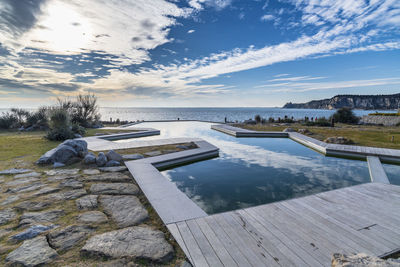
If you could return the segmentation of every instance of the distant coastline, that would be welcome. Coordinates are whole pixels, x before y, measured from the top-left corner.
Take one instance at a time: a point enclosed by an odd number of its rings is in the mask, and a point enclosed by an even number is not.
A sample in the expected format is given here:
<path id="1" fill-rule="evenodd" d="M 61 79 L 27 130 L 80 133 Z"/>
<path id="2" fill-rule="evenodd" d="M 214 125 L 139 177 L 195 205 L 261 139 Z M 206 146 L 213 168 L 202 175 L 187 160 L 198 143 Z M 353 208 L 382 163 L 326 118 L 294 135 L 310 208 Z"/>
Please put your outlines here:
<path id="1" fill-rule="evenodd" d="M 305 103 L 292 103 L 290 102 L 284 105 L 283 108 L 306 109 L 324 109 L 331 110 L 346 107 L 354 109 L 367 110 L 394 110 L 400 108 L 400 93 L 396 94 L 388 95 L 337 95 L 329 99 L 315 100 Z"/>

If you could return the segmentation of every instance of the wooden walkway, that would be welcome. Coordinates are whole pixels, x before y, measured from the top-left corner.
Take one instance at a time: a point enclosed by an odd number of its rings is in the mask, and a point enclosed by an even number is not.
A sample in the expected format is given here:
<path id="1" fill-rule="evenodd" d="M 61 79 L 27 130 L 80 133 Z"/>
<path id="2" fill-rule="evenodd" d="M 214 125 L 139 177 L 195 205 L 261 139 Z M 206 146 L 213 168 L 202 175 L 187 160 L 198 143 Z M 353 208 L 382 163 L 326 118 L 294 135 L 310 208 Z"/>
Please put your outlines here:
<path id="1" fill-rule="evenodd" d="M 167 224 L 169 229 L 194 266 L 327 266 L 331 266 L 331 255 L 338 252 L 347 253 L 363 252 L 371 255 L 382 256 L 392 253 L 400 249 L 400 187 L 381 183 L 369 183 L 361 185 L 325 192 L 310 196 L 229 212 Z"/>

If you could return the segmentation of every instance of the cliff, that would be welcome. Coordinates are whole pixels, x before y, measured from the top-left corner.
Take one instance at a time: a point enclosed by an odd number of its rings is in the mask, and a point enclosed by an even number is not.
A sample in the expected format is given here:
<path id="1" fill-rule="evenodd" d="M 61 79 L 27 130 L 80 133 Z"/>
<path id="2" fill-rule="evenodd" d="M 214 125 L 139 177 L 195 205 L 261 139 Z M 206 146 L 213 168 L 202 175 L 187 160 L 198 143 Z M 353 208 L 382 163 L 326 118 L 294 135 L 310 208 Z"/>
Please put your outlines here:
<path id="1" fill-rule="evenodd" d="M 318 100 L 314 100 L 306 103 L 292 103 L 290 102 L 284 105 L 283 108 L 316 109 L 336 109 L 340 108 L 345 107 L 356 109 L 375 110 L 389 110 L 398 109 L 400 104 L 400 92 L 399 94 L 387 95 L 338 95 L 333 97 L 329 99 Z"/>

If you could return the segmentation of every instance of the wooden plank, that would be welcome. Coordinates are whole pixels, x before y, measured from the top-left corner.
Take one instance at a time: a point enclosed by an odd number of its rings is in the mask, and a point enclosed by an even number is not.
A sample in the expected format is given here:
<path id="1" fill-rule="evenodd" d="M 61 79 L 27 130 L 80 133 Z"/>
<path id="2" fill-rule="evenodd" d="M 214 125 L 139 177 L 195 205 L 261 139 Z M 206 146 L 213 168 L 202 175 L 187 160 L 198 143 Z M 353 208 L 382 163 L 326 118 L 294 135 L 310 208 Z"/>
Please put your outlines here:
<path id="1" fill-rule="evenodd" d="M 238 266 L 229 253 L 225 248 L 223 244 L 218 238 L 204 219 L 195 219 L 196 222 L 207 239 L 215 253 L 216 253 L 218 257 L 224 266 Z"/>
<path id="2" fill-rule="evenodd" d="M 306 263 L 300 258 L 290 249 L 281 241 L 275 236 L 264 226 L 244 210 L 239 210 L 234 213 L 237 213 L 235 217 L 237 220 L 239 215 L 243 217 L 238 220 L 244 221 L 246 224 L 245 228 L 258 242 L 274 259 L 279 264 L 283 266 L 288 266 L 305 265 Z"/>
<path id="3" fill-rule="evenodd" d="M 186 223 L 190 230 L 199 247 L 202 252 L 203 255 L 210 266 L 223 266 L 222 262 L 220 260 L 217 256 L 211 245 L 209 243 L 207 239 L 202 232 L 197 224 L 195 220 L 187 220 Z"/>
<path id="4" fill-rule="evenodd" d="M 187 222 L 178 222 L 176 224 L 190 254 L 190 256 L 193 262 L 192 262 L 194 266 L 198 266 L 201 267 L 206 266 L 204 267 L 209 266 L 203 254 L 198 245 L 189 228 L 186 223 Z"/>
<path id="5" fill-rule="evenodd" d="M 239 266 L 251 266 L 250 262 L 246 259 L 246 255 L 242 253 L 240 247 L 237 247 L 234 243 L 221 227 L 219 225 L 215 220 L 213 216 L 209 216 L 207 217 L 201 218 L 201 220 L 205 220 L 217 237 L 221 242 L 228 252 Z"/>
<path id="6" fill-rule="evenodd" d="M 185 254 L 189 261 L 193 263 L 193 260 L 192 260 L 189 252 L 184 241 L 185 240 L 183 240 L 178 228 L 174 222 L 173 224 L 166 225 L 168 229 L 176 241 Z"/>
<path id="7" fill-rule="evenodd" d="M 378 157 L 370 156 L 368 156 L 367 159 L 369 169 L 370 177 L 371 175 L 371 180 L 372 182 L 376 182 L 390 184 L 389 180 L 383 167 Z"/>

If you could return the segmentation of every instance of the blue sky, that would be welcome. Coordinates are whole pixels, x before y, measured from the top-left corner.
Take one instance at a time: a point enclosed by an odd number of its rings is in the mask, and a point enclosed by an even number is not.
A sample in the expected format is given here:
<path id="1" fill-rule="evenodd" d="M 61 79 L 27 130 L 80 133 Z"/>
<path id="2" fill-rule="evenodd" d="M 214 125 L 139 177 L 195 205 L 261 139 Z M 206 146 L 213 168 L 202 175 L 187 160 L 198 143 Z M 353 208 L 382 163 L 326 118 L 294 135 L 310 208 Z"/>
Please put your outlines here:
<path id="1" fill-rule="evenodd" d="M 287 102 L 299 102 L 331 97 L 337 94 L 388 94 L 400 92 L 400 2 L 396 0 L 381 1 L 377 0 L 286 0 L 275 1 L 255 0 L 187 0 L 181 1 L 149 0 L 35 0 L 2 0 L 0 4 L 0 107 L 10 107 L 14 106 L 35 107 L 53 102 L 59 97 L 71 97 L 79 93 L 94 92 L 98 97 L 102 106 L 121 107 L 184 106 L 281 106 Z"/>

